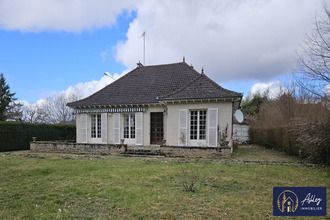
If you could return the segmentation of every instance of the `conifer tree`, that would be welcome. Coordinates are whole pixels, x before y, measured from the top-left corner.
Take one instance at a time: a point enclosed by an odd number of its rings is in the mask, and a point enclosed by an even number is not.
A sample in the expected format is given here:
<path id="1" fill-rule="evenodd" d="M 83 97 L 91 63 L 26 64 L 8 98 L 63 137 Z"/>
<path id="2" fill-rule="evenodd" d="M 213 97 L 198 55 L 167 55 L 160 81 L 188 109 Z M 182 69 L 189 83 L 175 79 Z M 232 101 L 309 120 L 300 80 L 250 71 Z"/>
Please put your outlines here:
<path id="1" fill-rule="evenodd" d="M 12 93 L 11 94 L 9 85 L 8 85 L 4 76 L 2 72 L 0 75 L 0 121 L 6 121 L 7 117 L 7 114 L 10 109 L 10 103 L 16 100 L 18 99 L 14 98 L 15 93 Z"/>

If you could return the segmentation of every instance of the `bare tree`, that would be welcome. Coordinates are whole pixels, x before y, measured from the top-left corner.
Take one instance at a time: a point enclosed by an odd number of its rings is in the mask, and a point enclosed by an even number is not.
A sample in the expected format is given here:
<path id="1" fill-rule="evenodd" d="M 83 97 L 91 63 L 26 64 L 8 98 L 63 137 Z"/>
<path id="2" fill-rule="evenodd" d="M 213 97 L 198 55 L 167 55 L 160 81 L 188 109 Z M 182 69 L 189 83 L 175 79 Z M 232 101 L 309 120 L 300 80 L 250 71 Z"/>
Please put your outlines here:
<path id="1" fill-rule="evenodd" d="M 46 103 L 44 107 L 44 109 L 46 113 L 48 122 L 52 123 L 61 124 L 69 124 L 74 122 L 75 117 L 73 109 L 67 107 L 67 103 L 75 101 L 79 99 L 80 97 L 78 92 L 76 91 L 75 91 L 68 95 L 67 95 L 63 93 L 63 94 L 56 96 L 52 98 L 48 98 Z"/>
<path id="2" fill-rule="evenodd" d="M 295 72 L 295 81 L 299 87 L 309 94 L 313 97 L 319 99 L 323 99 L 328 98 L 329 94 L 325 90 L 327 86 L 330 87 L 330 9 L 328 5 L 324 4 L 323 9 L 323 15 L 315 19 L 314 28 L 313 32 L 306 35 L 306 39 L 301 46 L 301 52 L 297 52 L 298 62 L 298 68 Z"/>
<path id="3" fill-rule="evenodd" d="M 23 121 L 30 123 L 44 123 L 63 124 L 67 124 L 74 123 L 75 118 L 74 111 L 70 108 L 66 106 L 68 102 L 76 101 L 76 100 L 80 99 L 80 91 L 75 90 L 68 94 L 63 93 L 56 96 L 47 98 L 41 102 L 35 103 L 31 105 L 25 105 L 22 107 L 23 111 Z"/>
<path id="4" fill-rule="evenodd" d="M 46 123 L 47 121 L 47 114 L 44 108 L 44 104 L 36 103 L 34 103 L 34 104 L 26 106 L 23 107 L 23 119 L 25 122 L 32 123 Z"/>

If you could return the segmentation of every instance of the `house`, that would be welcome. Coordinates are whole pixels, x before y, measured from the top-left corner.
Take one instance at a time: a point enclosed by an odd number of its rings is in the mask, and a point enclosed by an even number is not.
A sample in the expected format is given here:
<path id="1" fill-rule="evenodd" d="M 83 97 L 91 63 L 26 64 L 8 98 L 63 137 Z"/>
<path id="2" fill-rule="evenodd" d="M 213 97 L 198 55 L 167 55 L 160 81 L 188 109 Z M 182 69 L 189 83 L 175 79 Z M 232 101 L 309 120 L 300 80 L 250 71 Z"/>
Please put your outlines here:
<path id="1" fill-rule="evenodd" d="M 99 91 L 84 99 L 74 102 L 68 103 L 68 106 L 75 109 L 77 130 L 77 143 L 106 144 L 118 144 L 123 143 L 128 145 L 143 146 L 157 145 L 180 146 L 192 146 L 215 147 L 219 146 L 219 132 L 227 132 L 226 136 L 227 142 L 232 135 L 233 111 L 239 107 L 243 94 L 232 91 L 223 88 L 206 76 L 203 71 L 200 73 L 184 62 L 161 65 L 144 66 L 139 63 L 137 67 L 122 77 Z"/>
<path id="2" fill-rule="evenodd" d="M 289 197 L 287 199 L 283 201 L 283 212 L 294 212 L 295 208 L 295 204 L 293 200 Z"/>

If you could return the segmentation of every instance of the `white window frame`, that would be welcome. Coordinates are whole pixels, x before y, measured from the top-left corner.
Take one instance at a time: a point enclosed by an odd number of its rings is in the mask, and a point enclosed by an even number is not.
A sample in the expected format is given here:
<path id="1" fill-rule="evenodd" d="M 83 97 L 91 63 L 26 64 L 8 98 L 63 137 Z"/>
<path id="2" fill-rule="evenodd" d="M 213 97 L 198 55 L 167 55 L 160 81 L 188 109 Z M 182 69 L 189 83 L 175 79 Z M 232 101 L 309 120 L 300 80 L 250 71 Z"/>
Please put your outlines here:
<path id="1" fill-rule="evenodd" d="M 90 117 L 90 131 L 91 143 L 101 143 L 102 141 L 102 121 L 101 114 L 91 114 Z M 94 129 L 95 131 L 95 137 L 94 134 Z"/>
<path id="2" fill-rule="evenodd" d="M 189 129 L 188 133 L 189 141 L 189 145 L 194 146 L 206 146 L 207 144 L 207 109 L 190 109 L 189 112 Z M 197 112 L 197 137 L 196 139 L 192 139 L 191 137 L 192 133 L 191 135 L 192 127 L 191 129 L 192 123 L 192 112 Z M 200 116 L 201 112 L 205 112 L 205 127 L 203 130 L 205 131 L 204 138 L 202 139 L 200 139 L 201 134 L 200 133 L 201 129 L 200 126 Z"/>
<path id="3" fill-rule="evenodd" d="M 136 129 L 137 131 L 136 124 L 136 117 L 135 113 L 127 113 L 123 114 L 123 124 L 122 135 L 123 139 L 125 139 L 124 143 L 127 144 L 136 144 Z M 128 127 L 126 126 L 125 122 L 127 115 L 128 117 Z M 125 135 L 126 128 L 128 128 L 128 137 L 126 136 Z M 132 128 L 134 127 L 134 131 L 132 131 Z M 131 116 L 134 116 L 134 122 L 133 121 L 133 117 Z M 134 126 L 133 127 L 132 124 L 133 122 L 134 124 Z"/>

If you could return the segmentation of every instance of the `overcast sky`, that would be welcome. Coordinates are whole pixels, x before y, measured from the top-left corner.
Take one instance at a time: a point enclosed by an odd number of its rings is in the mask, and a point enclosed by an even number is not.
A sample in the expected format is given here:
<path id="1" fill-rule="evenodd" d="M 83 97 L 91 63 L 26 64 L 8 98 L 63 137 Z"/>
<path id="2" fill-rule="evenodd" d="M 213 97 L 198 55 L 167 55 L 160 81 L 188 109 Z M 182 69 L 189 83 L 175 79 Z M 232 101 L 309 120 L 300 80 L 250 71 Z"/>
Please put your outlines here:
<path id="1" fill-rule="evenodd" d="M 289 75 L 295 67 L 296 53 L 306 34 L 312 31 L 314 21 L 317 14 L 322 12 L 322 0 L 210 0 L 206 1 L 172 0 L 160 1 L 144 0 L 134 1 L 84 0 L 0 0 L 0 72 L 3 72 L 11 88 L 19 100 L 25 100 L 31 103 L 64 91 L 68 92 L 77 89 L 83 90 L 82 95 L 86 96 L 112 82 L 111 78 L 104 76 L 103 72 L 109 72 L 116 78 L 135 68 L 138 61 L 143 62 L 143 42 L 142 33 L 146 31 L 146 65 L 162 64 L 182 61 L 182 57 L 198 71 L 203 67 L 206 75 L 224 87 L 248 95 L 248 92 L 269 87 L 275 90 L 289 79 Z"/>

